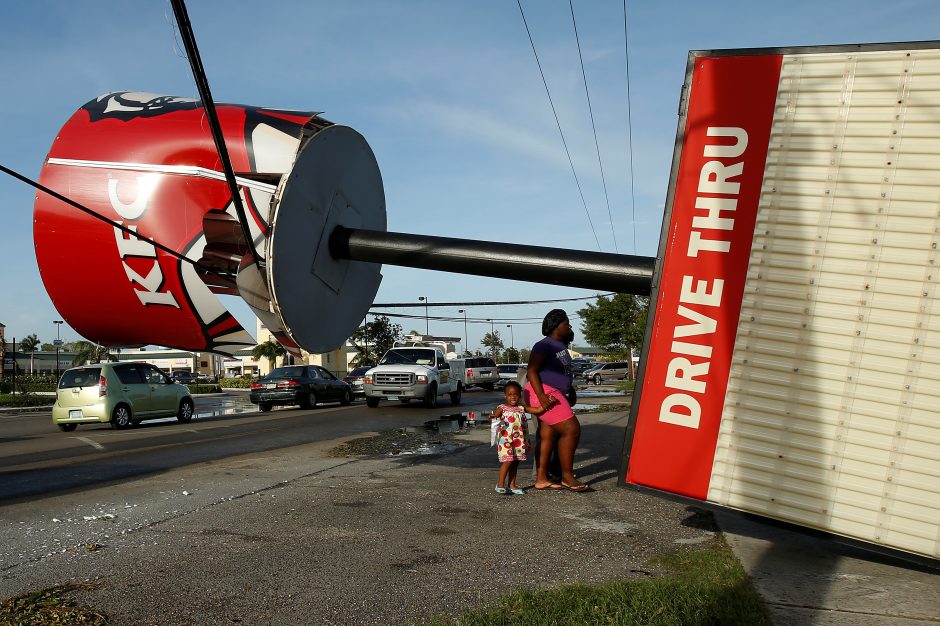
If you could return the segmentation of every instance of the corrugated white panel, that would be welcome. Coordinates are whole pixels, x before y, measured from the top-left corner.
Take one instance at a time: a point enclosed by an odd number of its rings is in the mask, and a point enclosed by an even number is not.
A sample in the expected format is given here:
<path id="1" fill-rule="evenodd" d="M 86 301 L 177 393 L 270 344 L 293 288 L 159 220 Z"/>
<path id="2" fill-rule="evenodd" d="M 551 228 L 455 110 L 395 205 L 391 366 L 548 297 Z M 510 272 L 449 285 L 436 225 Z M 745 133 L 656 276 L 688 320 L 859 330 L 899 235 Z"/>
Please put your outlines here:
<path id="1" fill-rule="evenodd" d="M 719 439 L 708 497 L 713 502 L 932 557 L 940 557 L 940 294 L 937 284 L 940 255 L 940 53 L 936 50 L 787 56 L 784 60 L 761 200 Z"/>

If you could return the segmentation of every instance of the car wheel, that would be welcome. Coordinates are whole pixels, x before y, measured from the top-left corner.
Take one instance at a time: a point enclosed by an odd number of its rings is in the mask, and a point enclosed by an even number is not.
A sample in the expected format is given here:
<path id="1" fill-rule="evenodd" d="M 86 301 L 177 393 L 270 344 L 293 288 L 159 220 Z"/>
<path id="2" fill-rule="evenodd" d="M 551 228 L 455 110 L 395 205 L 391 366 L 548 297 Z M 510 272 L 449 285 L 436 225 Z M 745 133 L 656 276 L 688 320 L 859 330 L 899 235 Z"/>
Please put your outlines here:
<path id="1" fill-rule="evenodd" d="M 366 399 L 366 403 L 369 408 L 377 408 L 379 405 L 379 399 L 377 398 L 367 397 Z"/>
<path id="2" fill-rule="evenodd" d="M 194 415 L 194 405 L 192 400 L 188 398 L 184 398 L 180 404 L 177 416 L 178 422 L 187 423 L 191 421 Z"/>
<path id="3" fill-rule="evenodd" d="M 405 404 L 409 404 L 411 400 L 411 398 L 399 398 L 400 403 Z"/>
<path id="4" fill-rule="evenodd" d="M 596 374 L 593 379 L 594 384 L 597 385 L 601 385 L 602 381 L 601 375 L 600 374 Z"/>
<path id="5" fill-rule="evenodd" d="M 426 408 L 434 408 L 437 404 L 437 386 L 434 382 L 429 387 L 423 401 Z"/>
<path id="6" fill-rule="evenodd" d="M 310 391 L 306 397 L 301 401 L 300 406 L 303 409 L 311 409 L 315 407 L 317 400 L 316 395 L 314 391 Z"/>
<path id="7" fill-rule="evenodd" d="M 71 423 L 72 424 L 67 423 L 63 424 L 58 424 L 59 429 L 65 432 L 72 432 L 77 428 L 77 424 Z"/>
<path id="8" fill-rule="evenodd" d="M 456 391 L 449 393 L 452 405 L 456 406 L 460 404 L 461 400 L 462 392 L 462 385 L 458 382 Z"/>
<path id="9" fill-rule="evenodd" d="M 344 390 L 340 401 L 341 405 L 346 406 L 352 403 L 352 394 L 349 389 Z"/>
<path id="10" fill-rule="evenodd" d="M 128 406 L 124 404 L 119 404 L 112 412 L 111 424 L 114 429 L 125 429 L 132 425 L 132 421 L 131 412 Z"/>
<path id="11" fill-rule="evenodd" d="M 271 403 L 262 402 L 258 404 L 259 410 L 262 412 L 270 412 L 272 408 L 272 407 Z"/>

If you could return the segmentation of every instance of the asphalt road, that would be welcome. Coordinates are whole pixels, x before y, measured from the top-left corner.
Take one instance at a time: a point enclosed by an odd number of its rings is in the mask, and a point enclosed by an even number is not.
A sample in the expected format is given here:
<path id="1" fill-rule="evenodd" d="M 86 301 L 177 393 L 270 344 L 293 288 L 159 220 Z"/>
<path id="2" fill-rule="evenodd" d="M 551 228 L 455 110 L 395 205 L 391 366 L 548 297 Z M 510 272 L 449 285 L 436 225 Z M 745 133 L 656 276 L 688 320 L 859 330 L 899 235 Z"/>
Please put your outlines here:
<path id="1" fill-rule="evenodd" d="M 464 394 L 460 407 L 454 409 L 446 399 L 435 409 L 426 409 L 416 404 L 382 403 L 377 409 L 368 409 L 361 400 L 346 407 L 335 404 L 322 404 L 308 411 L 284 406 L 262 415 L 247 400 L 247 394 L 234 393 L 223 396 L 197 397 L 197 417 L 189 424 L 180 424 L 173 418 L 145 422 L 134 428 L 116 431 L 108 425 L 83 425 L 71 433 L 63 433 L 51 423 L 49 411 L 0 415 L 0 501 L 5 502 L 59 491 L 86 487 L 206 461 L 396 428 L 422 425 L 425 420 L 475 407 L 490 408 L 498 402 L 500 393 L 474 390 Z"/>

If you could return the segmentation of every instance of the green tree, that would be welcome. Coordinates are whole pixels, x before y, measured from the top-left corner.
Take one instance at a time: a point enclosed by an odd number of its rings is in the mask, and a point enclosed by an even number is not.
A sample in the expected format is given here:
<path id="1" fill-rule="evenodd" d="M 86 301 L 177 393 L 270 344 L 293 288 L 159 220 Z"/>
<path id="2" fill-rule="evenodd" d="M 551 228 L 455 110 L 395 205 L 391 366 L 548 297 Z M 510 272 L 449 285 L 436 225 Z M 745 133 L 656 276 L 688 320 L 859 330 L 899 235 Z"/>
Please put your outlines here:
<path id="1" fill-rule="evenodd" d="M 31 334 L 21 340 L 19 344 L 19 351 L 30 353 L 30 374 L 34 373 L 34 353 L 40 346 L 40 342 L 36 334 Z"/>
<path id="2" fill-rule="evenodd" d="M 42 343 L 41 346 L 41 350 L 47 352 L 51 352 L 55 351 L 55 345 L 51 343 Z"/>
<path id="3" fill-rule="evenodd" d="M 496 360 L 499 356 L 504 347 L 503 341 L 499 334 L 499 331 L 491 331 L 493 332 L 486 333 L 481 341 L 481 345 L 488 348 L 487 355 Z"/>
<path id="4" fill-rule="evenodd" d="M 75 367 L 92 363 L 98 363 L 104 360 L 114 359 L 108 348 L 82 339 L 72 344 L 74 354 L 71 365 Z"/>
<path id="5" fill-rule="evenodd" d="M 649 298 L 625 294 L 617 294 L 611 298 L 604 296 L 598 298 L 595 304 L 589 304 L 578 312 L 582 320 L 581 329 L 587 342 L 594 346 L 602 348 L 617 359 L 623 359 L 632 364 L 632 349 L 641 346 L 645 332 L 649 302 Z"/>
<path id="6" fill-rule="evenodd" d="M 503 356 L 503 362 L 512 364 L 519 363 L 521 358 L 520 351 L 514 347 L 510 347 L 504 351 Z"/>
<path id="7" fill-rule="evenodd" d="M 520 349 L 520 354 L 518 363 L 527 364 L 530 356 L 531 351 L 527 348 Z"/>
<path id="8" fill-rule="evenodd" d="M 278 342 L 274 338 L 269 338 L 266 342 L 256 345 L 251 352 L 253 357 L 257 360 L 264 358 L 268 359 L 269 365 L 269 371 L 275 368 L 276 359 L 287 354 L 286 349 Z"/>
<path id="9" fill-rule="evenodd" d="M 392 323 L 387 316 L 376 316 L 374 321 L 365 324 L 356 329 L 349 339 L 358 353 L 355 360 L 357 365 L 366 366 L 376 365 L 378 361 L 402 336 L 402 325 Z"/>

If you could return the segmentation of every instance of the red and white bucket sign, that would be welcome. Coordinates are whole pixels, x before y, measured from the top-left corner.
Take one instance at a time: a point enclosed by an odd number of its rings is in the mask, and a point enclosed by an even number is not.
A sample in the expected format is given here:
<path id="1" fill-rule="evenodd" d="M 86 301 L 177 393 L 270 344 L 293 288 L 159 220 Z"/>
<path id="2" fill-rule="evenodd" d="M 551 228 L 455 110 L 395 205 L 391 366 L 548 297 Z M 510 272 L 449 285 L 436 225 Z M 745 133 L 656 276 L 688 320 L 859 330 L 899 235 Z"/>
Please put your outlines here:
<path id="1" fill-rule="evenodd" d="M 694 61 L 684 135 L 661 270 L 658 294 L 626 478 L 627 482 L 705 500 L 722 412 L 773 119 L 781 62 L 780 55 L 725 57 L 701 57 Z"/>
<path id="2" fill-rule="evenodd" d="M 170 248 L 206 268 L 218 270 L 223 278 L 203 272 L 144 241 L 42 192 L 37 194 L 34 213 L 34 243 L 42 280 L 59 313 L 80 335 L 109 346 L 157 345 L 230 354 L 256 344 L 215 294 L 239 294 L 232 277 L 248 252 L 201 103 L 190 99 L 135 92 L 115 92 L 96 98 L 79 109 L 59 132 L 40 175 L 41 183 L 110 220 Z M 262 251 L 268 232 L 268 208 L 279 175 L 290 169 L 305 126 L 316 122 L 316 114 L 219 103 L 218 112 L 256 249 Z"/>

